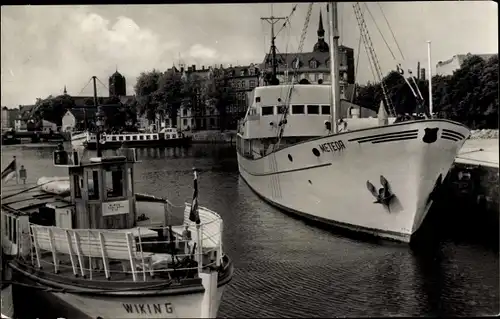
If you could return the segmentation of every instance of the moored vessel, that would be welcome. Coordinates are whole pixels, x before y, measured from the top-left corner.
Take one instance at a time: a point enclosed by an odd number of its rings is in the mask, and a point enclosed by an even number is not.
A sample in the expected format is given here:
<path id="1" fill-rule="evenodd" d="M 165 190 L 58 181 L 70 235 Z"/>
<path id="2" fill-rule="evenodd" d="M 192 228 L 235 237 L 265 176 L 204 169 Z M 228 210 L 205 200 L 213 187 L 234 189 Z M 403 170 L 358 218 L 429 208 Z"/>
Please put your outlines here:
<path id="1" fill-rule="evenodd" d="M 15 280 L 52 296 L 92 318 L 215 318 L 225 287 L 234 275 L 232 261 L 223 253 L 222 238 L 223 221 L 217 213 L 198 205 L 196 173 L 195 178 L 195 195 L 191 204 L 186 203 L 182 210 L 176 212 L 173 205 L 165 199 L 142 194 L 135 194 L 133 174 L 136 158 L 134 149 L 120 149 L 120 156 L 81 159 L 74 151 L 57 150 L 54 154 L 54 165 L 68 168 L 68 177 L 40 179 L 37 184 L 26 184 L 14 189 L 2 190 L 2 240 L 10 255 L 8 266 L 12 269 Z"/>
<path id="2" fill-rule="evenodd" d="M 434 195 L 449 171 L 457 154 L 471 132 L 467 127 L 457 122 L 434 118 L 389 121 L 386 115 L 378 119 L 355 119 L 345 120 L 339 117 L 340 102 L 337 12 L 337 3 L 330 3 L 330 37 L 331 85 L 290 84 L 259 87 L 254 90 L 251 104 L 239 128 L 237 139 L 237 155 L 240 175 L 257 194 L 270 203 L 288 212 L 324 223 L 397 241 L 410 242 L 422 223 L 434 199 Z M 386 112 L 383 104 L 380 113 Z"/>

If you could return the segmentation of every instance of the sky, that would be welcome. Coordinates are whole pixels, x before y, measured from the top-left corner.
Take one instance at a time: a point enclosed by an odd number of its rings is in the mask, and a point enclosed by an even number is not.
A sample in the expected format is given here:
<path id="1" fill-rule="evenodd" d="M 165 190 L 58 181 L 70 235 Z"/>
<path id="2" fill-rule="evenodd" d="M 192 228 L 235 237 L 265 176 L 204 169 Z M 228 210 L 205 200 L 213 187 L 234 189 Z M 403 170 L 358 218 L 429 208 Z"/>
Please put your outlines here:
<path id="1" fill-rule="evenodd" d="M 259 4 L 209 4 L 70 6 L 1 6 L 1 105 L 9 107 L 34 103 L 36 98 L 62 94 L 65 84 L 70 95 L 92 95 L 92 86 L 87 84 L 94 74 L 107 86 L 108 78 L 116 69 L 127 78 L 127 93 L 132 94 L 136 78 L 141 72 L 156 69 L 165 70 L 181 62 L 188 65 L 245 65 L 262 62 L 270 46 L 270 26 L 259 18 L 271 16 L 289 16 L 294 3 Z M 424 2 L 380 2 L 361 3 L 367 25 L 383 74 L 395 69 L 396 62 L 401 62 L 405 69 L 411 68 L 415 71 L 419 60 L 422 67 L 427 67 L 427 40 L 432 41 L 432 64 L 451 58 L 454 54 L 473 53 L 498 53 L 498 28 L 497 3 L 490 1 L 428 1 Z M 355 60 L 359 59 L 357 82 L 374 81 L 363 45 L 358 56 L 359 30 L 351 3 L 339 3 L 340 43 L 355 49 Z M 307 3 L 300 3 L 290 19 L 290 26 L 281 30 L 277 37 L 278 52 L 297 52 L 302 29 L 306 20 Z M 325 30 L 327 27 L 326 3 L 314 3 L 302 52 L 310 51 L 317 40 L 316 32 L 321 8 Z M 99 83 L 97 87 L 99 95 L 107 96 L 107 88 Z M 381 35 L 381 33 L 397 57 L 395 61 Z M 398 53 L 397 43 L 401 49 L 403 57 Z M 397 42 L 391 36 L 391 28 Z M 390 25 L 389 29 L 382 11 Z"/>

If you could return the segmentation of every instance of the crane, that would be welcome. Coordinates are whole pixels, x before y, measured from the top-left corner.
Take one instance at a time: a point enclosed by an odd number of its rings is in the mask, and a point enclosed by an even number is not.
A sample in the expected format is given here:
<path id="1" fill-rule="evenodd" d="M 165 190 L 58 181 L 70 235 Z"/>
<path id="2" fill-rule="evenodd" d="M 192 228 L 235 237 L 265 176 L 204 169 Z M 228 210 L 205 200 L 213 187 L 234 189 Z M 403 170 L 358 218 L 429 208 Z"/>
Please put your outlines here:
<path id="1" fill-rule="evenodd" d="M 371 67 L 373 64 L 373 70 L 376 76 L 378 81 L 380 82 L 385 102 L 389 112 L 392 116 L 396 115 L 395 109 L 388 95 L 388 91 L 383 81 L 382 73 L 378 59 L 374 49 L 372 41 L 367 28 L 363 13 L 360 6 L 359 2 L 354 2 L 353 7 L 356 18 L 360 31 L 360 35 L 363 41 L 368 57 Z"/>

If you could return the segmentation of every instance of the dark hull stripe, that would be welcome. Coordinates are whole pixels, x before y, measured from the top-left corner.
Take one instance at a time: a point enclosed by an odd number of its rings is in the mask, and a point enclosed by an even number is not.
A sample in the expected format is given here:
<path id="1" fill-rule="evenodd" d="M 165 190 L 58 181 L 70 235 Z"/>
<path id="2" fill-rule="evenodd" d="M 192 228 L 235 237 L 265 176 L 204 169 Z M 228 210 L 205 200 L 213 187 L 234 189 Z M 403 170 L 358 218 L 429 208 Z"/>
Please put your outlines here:
<path id="1" fill-rule="evenodd" d="M 444 139 L 454 141 L 456 142 L 462 140 L 455 137 L 451 137 L 444 135 L 441 136 L 443 140 Z"/>
<path id="2" fill-rule="evenodd" d="M 410 130 L 399 132 L 395 132 L 379 134 L 374 135 L 370 136 L 356 138 L 348 140 L 350 142 L 355 141 L 362 142 L 366 142 L 371 140 L 374 139 L 392 136 L 396 136 L 405 135 L 411 133 L 416 134 L 414 133 L 418 133 L 418 129 L 412 129 L 414 130 Z"/>
<path id="3" fill-rule="evenodd" d="M 386 231 L 377 229 L 364 227 L 336 221 L 316 216 L 295 210 L 277 203 L 263 196 L 259 193 L 246 181 L 244 177 L 240 174 L 241 177 L 254 193 L 266 202 L 286 212 L 300 217 L 336 227 L 349 230 L 355 232 L 360 232 L 377 237 L 383 237 L 387 239 L 392 240 L 399 241 L 393 238 L 384 236 L 384 234 L 389 236 L 401 238 L 401 241 L 404 241 L 404 239 L 408 239 L 407 242 L 411 236 L 406 234 L 390 231 Z M 377 233 L 377 235 L 372 233 Z"/>
<path id="4" fill-rule="evenodd" d="M 380 141 L 389 140 L 395 138 L 404 138 L 409 137 L 418 136 L 418 132 L 413 133 L 413 132 L 411 133 L 406 133 L 397 135 L 389 136 L 384 136 L 375 138 L 371 138 L 366 140 L 358 141 L 358 143 L 365 143 L 370 142 L 375 143 L 376 141 Z"/>
<path id="5" fill-rule="evenodd" d="M 462 137 L 457 134 L 445 132 L 444 133 L 443 131 L 442 136 L 452 137 L 455 138 L 459 140 L 461 140 L 464 138 Z"/>
<path id="6" fill-rule="evenodd" d="M 322 164 L 316 165 L 311 166 L 292 169 L 282 171 L 263 173 L 251 173 L 246 170 L 245 170 L 249 175 L 256 176 L 268 176 L 282 174 L 286 173 L 295 172 L 313 169 L 316 168 L 324 167 L 332 165 L 332 163 L 326 163 Z"/>
<path id="7" fill-rule="evenodd" d="M 455 134 L 459 136 L 463 139 L 465 139 L 465 136 L 462 134 L 458 132 L 451 130 L 447 129 L 443 129 L 443 133 L 444 132 L 452 134 Z"/>
<path id="8" fill-rule="evenodd" d="M 417 135 L 411 135 L 409 136 L 401 137 L 397 137 L 385 139 L 383 140 L 373 141 L 372 144 L 384 143 L 397 141 L 408 140 L 412 140 L 417 139 Z"/>

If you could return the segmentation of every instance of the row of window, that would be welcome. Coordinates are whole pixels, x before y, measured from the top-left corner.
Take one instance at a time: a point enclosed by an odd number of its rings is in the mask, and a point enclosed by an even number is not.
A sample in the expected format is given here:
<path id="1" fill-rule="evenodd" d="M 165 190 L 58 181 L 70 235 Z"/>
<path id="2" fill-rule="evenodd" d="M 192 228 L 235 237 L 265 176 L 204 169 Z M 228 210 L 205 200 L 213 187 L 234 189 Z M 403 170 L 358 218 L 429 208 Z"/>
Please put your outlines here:
<path id="1" fill-rule="evenodd" d="M 247 88 L 246 81 L 242 80 L 243 81 L 237 81 L 231 82 L 231 85 L 235 88 L 241 89 L 245 89 Z M 255 80 L 251 80 L 249 81 L 248 82 L 248 88 L 252 88 L 256 87 L 256 82 Z"/>
<path id="2" fill-rule="evenodd" d="M 109 141 L 109 140 L 114 141 L 123 141 L 150 140 L 157 140 L 159 139 L 158 134 L 141 134 L 139 135 L 106 135 L 106 140 Z M 91 141 L 95 141 L 96 137 L 91 135 L 90 139 Z M 170 135 L 167 134 L 167 138 L 170 138 Z M 173 137 L 177 136 L 174 133 Z"/>
<path id="3" fill-rule="evenodd" d="M 261 116 L 275 115 L 275 108 L 278 114 L 286 114 L 284 113 L 295 115 L 305 114 L 320 115 L 330 115 L 330 109 L 331 111 L 330 105 L 292 105 L 288 109 L 287 113 L 287 106 L 265 106 L 261 107 Z"/>
<path id="4" fill-rule="evenodd" d="M 132 172 L 130 168 L 127 169 L 127 176 L 125 176 L 124 171 L 119 167 L 110 166 L 105 169 L 104 182 L 106 191 L 105 192 L 106 199 L 126 196 L 126 192 L 132 192 Z M 99 172 L 95 170 L 87 172 L 88 200 L 99 200 L 100 195 L 99 186 L 100 186 L 99 179 Z M 74 193 L 75 198 L 81 198 L 82 196 L 83 180 L 77 175 L 73 175 L 74 188 L 75 194 Z M 125 178 L 127 178 L 127 187 L 124 186 Z"/>

